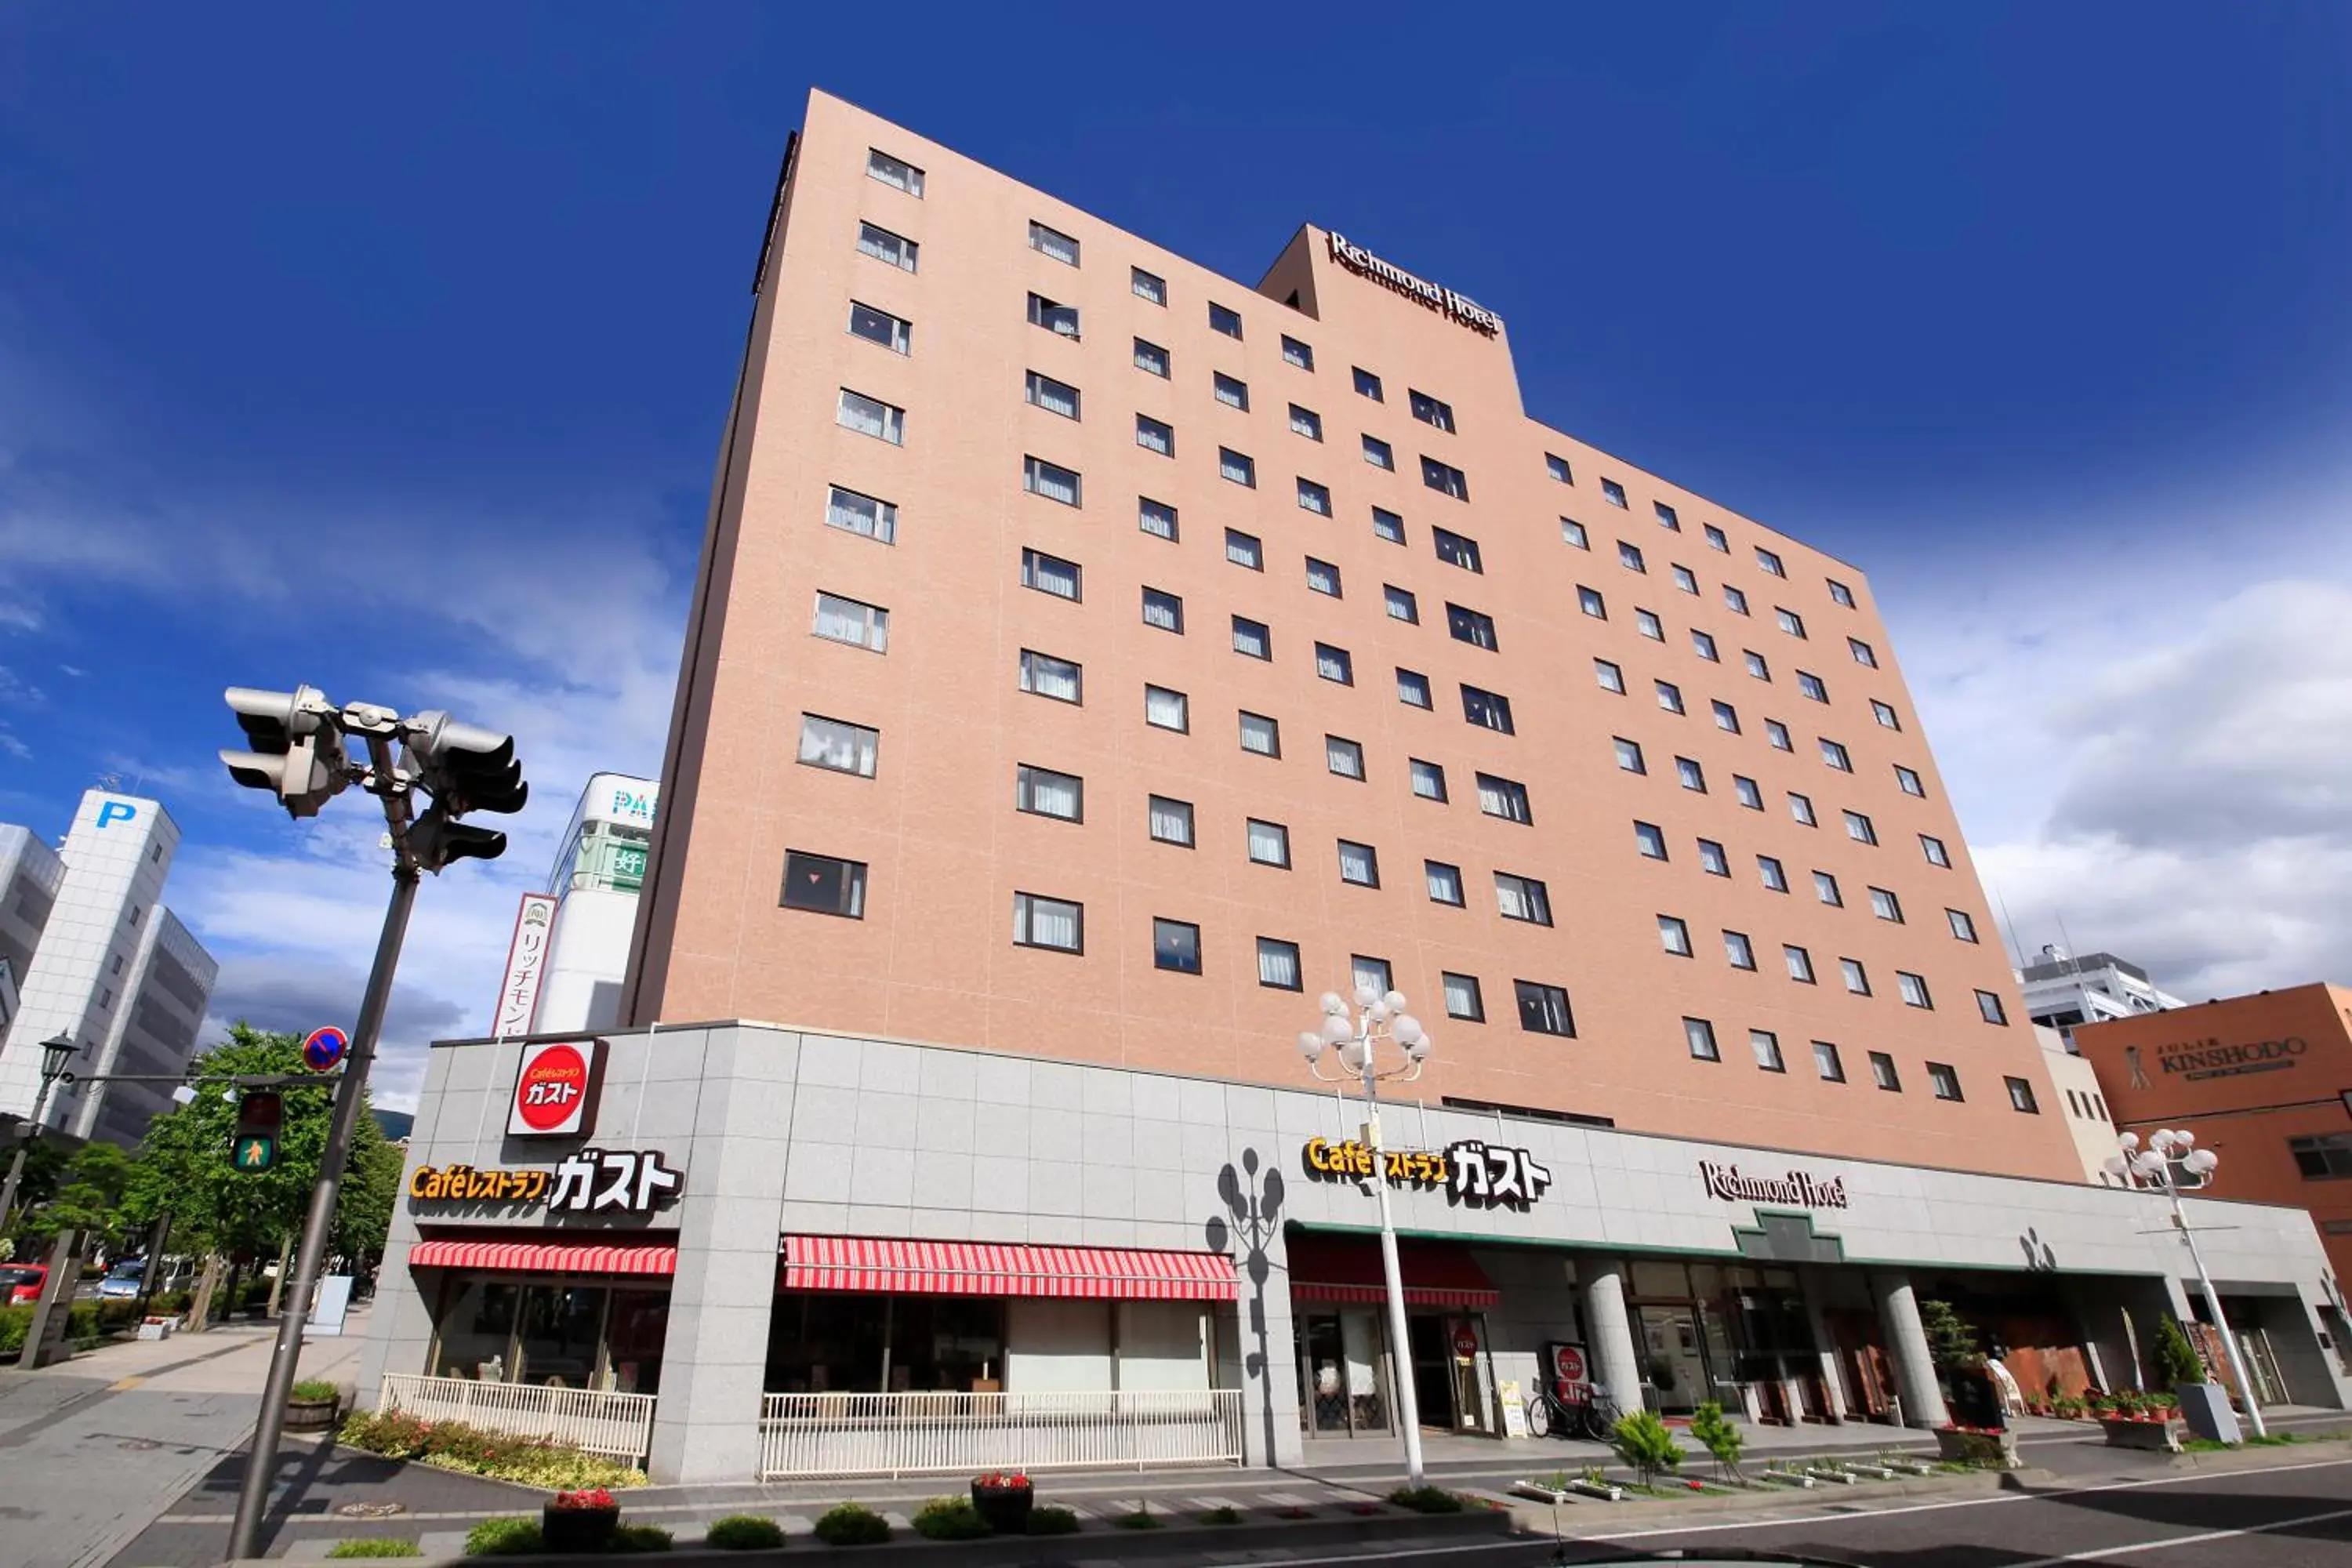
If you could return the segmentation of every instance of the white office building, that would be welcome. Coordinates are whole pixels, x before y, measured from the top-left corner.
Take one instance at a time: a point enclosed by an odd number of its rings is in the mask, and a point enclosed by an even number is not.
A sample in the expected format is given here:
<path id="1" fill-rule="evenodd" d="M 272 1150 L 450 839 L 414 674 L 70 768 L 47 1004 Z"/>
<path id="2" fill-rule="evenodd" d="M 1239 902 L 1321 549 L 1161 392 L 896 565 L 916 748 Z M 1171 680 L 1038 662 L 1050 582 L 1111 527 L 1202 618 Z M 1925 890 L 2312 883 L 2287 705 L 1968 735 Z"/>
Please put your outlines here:
<path id="1" fill-rule="evenodd" d="M 529 1027 L 535 1032 L 596 1030 L 610 1027 L 615 1021 L 659 792 L 658 782 L 614 773 L 592 775 L 565 834 L 545 895 L 556 900 L 535 1014 Z"/>
<path id="2" fill-rule="evenodd" d="M 2156 987 L 2144 969 L 2107 952 L 2096 952 L 2077 957 L 2060 946 L 2044 945 L 2039 960 L 2018 972 L 2031 1020 L 2063 1031 L 2086 1024 L 2184 1006 L 2185 1003 Z"/>
<path id="3" fill-rule="evenodd" d="M 79 1080 L 107 1074 L 177 1075 L 194 1055 L 218 964 L 161 900 L 180 837 L 178 826 L 157 801 L 93 789 L 84 795 L 62 848 L 54 850 L 26 828 L 0 826 L 0 959 L 15 975 L 16 996 L 0 1039 L 0 1119 L 25 1120 L 38 1094 L 41 1042 L 63 1033 L 81 1047 L 69 1066 Z M 141 1137 L 151 1117 L 170 1105 L 170 1083 L 83 1083 L 53 1090 L 43 1111 L 44 1125 L 79 1137 L 131 1145 Z"/>

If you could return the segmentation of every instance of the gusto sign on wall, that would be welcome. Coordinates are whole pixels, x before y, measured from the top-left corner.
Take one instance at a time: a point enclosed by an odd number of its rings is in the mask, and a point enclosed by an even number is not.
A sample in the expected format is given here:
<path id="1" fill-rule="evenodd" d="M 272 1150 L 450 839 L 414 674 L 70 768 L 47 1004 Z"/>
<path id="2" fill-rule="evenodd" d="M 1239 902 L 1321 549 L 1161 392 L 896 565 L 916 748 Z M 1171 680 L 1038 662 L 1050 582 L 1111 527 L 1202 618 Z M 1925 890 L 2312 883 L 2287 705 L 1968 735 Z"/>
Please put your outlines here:
<path id="1" fill-rule="evenodd" d="M 604 1042 L 601 1038 L 536 1043 L 524 1047 L 513 1091 L 508 1131 L 513 1137 L 582 1137 L 593 1131 L 593 1103 L 601 1082 Z"/>

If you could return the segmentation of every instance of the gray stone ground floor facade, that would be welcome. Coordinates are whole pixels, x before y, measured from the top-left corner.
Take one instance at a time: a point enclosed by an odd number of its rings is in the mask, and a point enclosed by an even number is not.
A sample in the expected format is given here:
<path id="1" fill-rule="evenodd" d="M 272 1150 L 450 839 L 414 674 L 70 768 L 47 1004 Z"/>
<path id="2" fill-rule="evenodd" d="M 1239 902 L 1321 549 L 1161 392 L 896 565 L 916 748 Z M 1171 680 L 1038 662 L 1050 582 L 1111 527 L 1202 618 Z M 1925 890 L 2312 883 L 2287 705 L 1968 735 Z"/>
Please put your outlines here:
<path id="1" fill-rule="evenodd" d="M 1369 1181 L 1350 1174 L 1362 1108 L 1322 1094 L 735 1022 L 607 1034 L 589 1125 L 567 1140 L 508 1134 L 526 1041 L 452 1041 L 436 1047 L 411 1137 L 406 1191 L 429 1169 L 548 1173 L 529 1202 L 510 1173 L 492 1197 L 404 1196 L 397 1206 L 358 1384 L 369 1404 L 383 1374 L 427 1372 L 454 1269 L 411 1267 L 415 1248 L 441 1237 L 674 1245 L 649 1465 L 660 1481 L 749 1480 L 756 1472 L 782 1237 L 873 1237 L 1222 1255 L 1231 1260 L 1238 1295 L 1210 1310 L 1211 1377 L 1241 1392 L 1251 1462 L 1295 1461 L 1307 1423 L 1327 1431 L 1379 1405 L 1402 1363 L 1351 1350 L 1348 1288 L 1293 1275 L 1294 1248 L 1322 1276 L 1352 1247 L 1356 1281 L 1376 1215 Z M 2145 1194 L 1748 1148 L 1408 1104 L 1385 1108 L 1383 1144 L 1408 1156 L 1390 1194 L 1408 1246 L 1469 1260 L 1484 1293 L 1432 1331 L 1441 1358 L 1464 1349 L 1454 1425 L 1504 1426 L 1504 1390 L 1532 1391 L 1549 1342 L 1580 1343 L 1595 1381 L 1628 1409 L 1689 1384 L 1703 1367 L 1734 1397 L 1727 1367 L 1769 1366 L 1748 1407 L 1832 1419 L 1861 1415 L 1879 1381 L 1913 1426 L 1944 1419 L 1917 1309 L 1922 1298 L 1965 1289 L 2063 1341 L 2103 1386 L 2137 1384 L 2156 1314 L 2191 1318 L 2195 1280 L 2166 1202 Z M 2259 1318 L 2284 1396 L 2298 1404 L 2351 1407 L 2336 1288 L 2307 1214 L 2267 1205 L 2192 1200 L 2189 1214 L 2225 1300 Z M 594 1202 L 614 1183 L 580 1174 L 582 1147 L 624 1156 L 656 1150 L 683 1184 L 647 1213 Z M 1707 1347 L 1707 1312 L 1671 1301 L 1674 1280 L 1780 1322 Z M 1800 1351 L 1766 1362 L 1743 1350 L 1778 1334 Z"/>

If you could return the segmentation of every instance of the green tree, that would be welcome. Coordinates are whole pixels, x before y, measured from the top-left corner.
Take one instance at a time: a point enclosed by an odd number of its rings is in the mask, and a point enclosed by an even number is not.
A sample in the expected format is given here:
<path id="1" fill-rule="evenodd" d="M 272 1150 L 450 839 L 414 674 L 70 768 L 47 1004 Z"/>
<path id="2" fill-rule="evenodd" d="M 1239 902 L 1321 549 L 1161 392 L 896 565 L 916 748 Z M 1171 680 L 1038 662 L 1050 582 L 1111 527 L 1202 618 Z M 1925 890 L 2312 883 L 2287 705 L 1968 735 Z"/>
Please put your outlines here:
<path id="1" fill-rule="evenodd" d="M 404 1151 L 384 1137 L 376 1117 L 364 1106 L 357 1122 L 339 1199 L 331 1250 L 352 1260 L 355 1272 L 363 1272 L 382 1257 L 404 1163 Z"/>
<path id="2" fill-rule="evenodd" d="M 1612 1431 L 1610 1443 L 1621 1460 L 1635 1469 L 1643 1485 L 1651 1485 L 1655 1477 L 1669 1471 L 1678 1470 L 1685 1454 L 1671 1431 L 1654 1413 L 1643 1410 L 1620 1417 Z"/>
<path id="3" fill-rule="evenodd" d="M 1737 1479 L 1739 1474 L 1739 1462 L 1744 1447 L 1744 1436 L 1735 1424 L 1726 1419 L 1718 1401 L 1701 1402 L 1694 1411 L 1689 1428 L 1694 1437 L 1704 1446 L 1716 1461 L 1724 1479 Z"/>
<path id="4" fill-rule="evenodd" d="M 132 1155 L 112 1144 L 95 1141 L 75 1151 L 67 1161 L 53 1194 L 37 1208 L 29 1212 L 16 1230 L 29 1244 L 28 1252 L 46 1249 L 60 1231 L 70 1229 L 82 1232 L 82 1247 L 101 1244 L 111 1249 L 134 1229 L 124 1210 L 123 1196 L 135 1171 Z"/>
<path id="5" fill-rule="evenodd" d="M 2159 1321 L 2154 1352 L 2157 1372 L 2162 1386 L 2168 1388 L 2207 1381 L 2207 1374 L 2202 1363 L 2179 1322 L 2169 1314 L 2164 1314 Z"/>
<path id="6" fill-rule="evenodd" d="M 1918 1312 L 1933 1364 L 1942 1373 L 1982 1371 L 1986 1358 L 1979 1345 L 1976 1329 L 1962 1319 L 1949 1303 L 1933 1299 L 1918 1302 Z"/>

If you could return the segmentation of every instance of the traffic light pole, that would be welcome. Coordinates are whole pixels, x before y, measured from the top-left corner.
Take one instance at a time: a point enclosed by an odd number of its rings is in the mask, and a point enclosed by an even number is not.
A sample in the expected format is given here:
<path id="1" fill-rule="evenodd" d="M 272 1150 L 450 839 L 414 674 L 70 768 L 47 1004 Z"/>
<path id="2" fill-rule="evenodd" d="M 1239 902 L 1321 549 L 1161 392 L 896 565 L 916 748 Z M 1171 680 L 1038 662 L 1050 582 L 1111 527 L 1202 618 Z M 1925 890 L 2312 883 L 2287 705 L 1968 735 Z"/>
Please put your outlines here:
<path id="1" fill-rule="evenodd" d="M 395 855 L 394 884 L 346 1063 L 333 1104 L 329 1132 L 294 1268 L 291 1293 L 284 1298 L 278 1335 L 232 1527 L 228 1557 L 233 1560 L 260 1556 L 259 1533 L 268 1501 L 286 1405 L 295 1376 L 310 1302 L 334 1225 L 339 1194 L 353 1131 L 363 1105 L 363 1092 L 421 873 L 404 851 Z"/>

